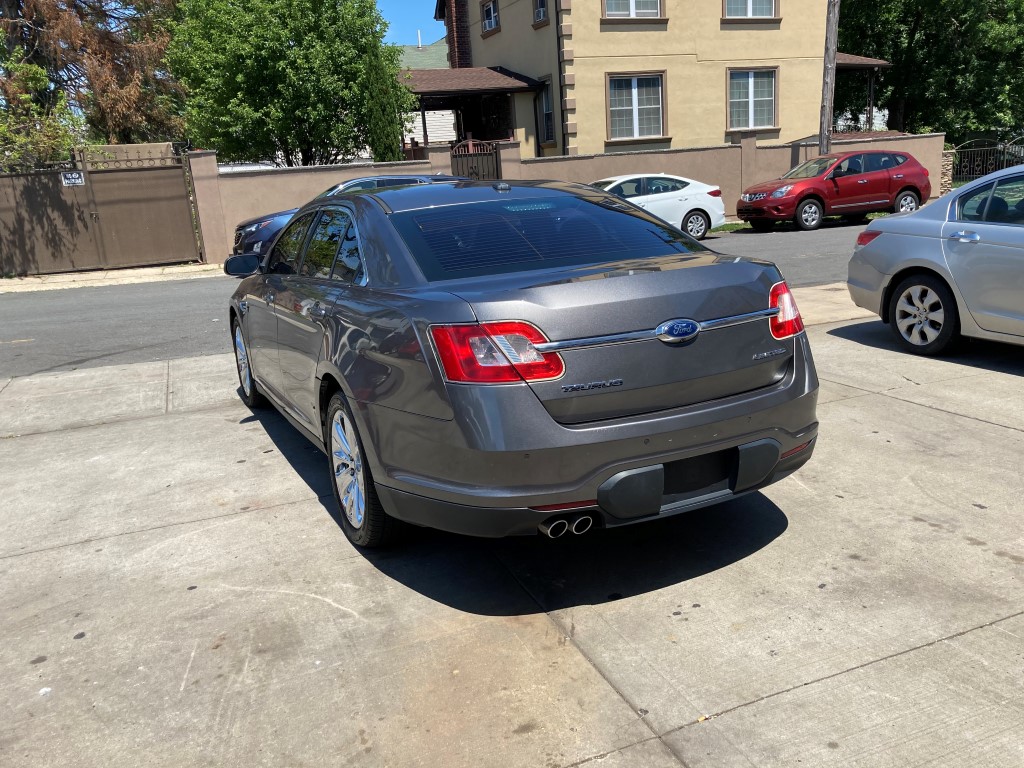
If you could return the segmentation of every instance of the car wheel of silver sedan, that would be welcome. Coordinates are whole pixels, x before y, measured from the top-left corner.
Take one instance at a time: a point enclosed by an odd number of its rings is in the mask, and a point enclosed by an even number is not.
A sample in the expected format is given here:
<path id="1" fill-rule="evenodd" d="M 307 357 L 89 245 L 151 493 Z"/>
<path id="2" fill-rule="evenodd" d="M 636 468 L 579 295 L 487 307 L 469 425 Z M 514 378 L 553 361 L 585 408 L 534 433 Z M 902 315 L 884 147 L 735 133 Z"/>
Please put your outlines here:
<path id="1" fill-rule="evenodd" d="M 947 285 L 938 276 L 922 274 L 909 277 L 900 282 L 891 294 L 889 310 L 889 323 L 898 341 L 905 349 L 920 355 L 937 355 L 947 351 L 959 334 L 959 318 L 955 299 Z"/>
<path id="2" fill-rule="evenodd" d="M 911 191 L 907 190 L 900 193 L 897 197 L 894 206 L 894 212 L 899 213 L 909 213 L 915 211 L 919 206 L 919 201 L 917 195 Z"/>
<path id="3" fill-rule="evenodd" d="M 385 513 L 379 499 L 368 467 L 360 438 L 346 401 L 341 393 L 337 393 L 331 398 L 328 408 L 325 441 L 330 461 L 333 494 L 340 513 L 338 520 L 348 539 L 356 546 L 370 548 L 384 545 L 393 538 L 398 522 Z"/>
<path id="4" fill-rule="evenodd" d="M 702 211 L 692 211 L 686 217 L 683 228 L 689 235 L 695 239 L 700 240 L 704 239 L 710 228 L 710 220 Z"/>
<path id="5" fill-rule="evenodd" d="M 241 400 L 250 408 L 260 408 L 264 403 L 263 397 L 259 392 L 253 376 L 248 349 L 241 326 L 237 320 L 232 320 L 232 327 L 233 344 L 240 387 Z"/>

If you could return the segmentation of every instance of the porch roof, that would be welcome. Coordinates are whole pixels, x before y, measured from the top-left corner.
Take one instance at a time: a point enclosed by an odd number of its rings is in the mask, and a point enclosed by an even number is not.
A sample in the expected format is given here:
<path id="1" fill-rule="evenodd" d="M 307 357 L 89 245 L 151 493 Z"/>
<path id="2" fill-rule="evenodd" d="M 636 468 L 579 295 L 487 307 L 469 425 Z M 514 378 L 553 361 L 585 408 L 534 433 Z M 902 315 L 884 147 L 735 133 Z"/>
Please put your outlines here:
<path id="1" fill-rule="evenodd" d="M 403 80 L 414 94 L 423 97 L 440 97 L 487 94 L 504 94 L 535 91 L 543 89 L 543 83 L 521 74 L 513 72 L 502 67 L 468 67 L 449 69 L 409 69 L 402 72 Z"/>
<path id="2" fill-rule="evenodd" d="M 866 57 L 845 53 L 837 52 L 836 57 L 836 69 L 862 69 L 889 68 L 893 65 L 885 60 Z"/>

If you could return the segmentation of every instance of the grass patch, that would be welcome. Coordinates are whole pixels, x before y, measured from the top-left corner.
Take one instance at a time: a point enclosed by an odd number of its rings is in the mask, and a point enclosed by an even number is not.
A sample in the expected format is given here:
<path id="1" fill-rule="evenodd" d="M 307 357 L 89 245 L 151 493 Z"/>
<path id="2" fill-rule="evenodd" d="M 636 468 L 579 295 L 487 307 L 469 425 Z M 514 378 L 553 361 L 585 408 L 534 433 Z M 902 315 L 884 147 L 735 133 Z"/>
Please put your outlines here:
<path id="1" fill-rule="evenodd" d="M 750 228 L 748 224 L 743 222 L 734 222 L 732 223 L 727 223 L 715 228 L 711 229 L 709 233 L 720 233 L 737 231 L 737 230 Z"/>

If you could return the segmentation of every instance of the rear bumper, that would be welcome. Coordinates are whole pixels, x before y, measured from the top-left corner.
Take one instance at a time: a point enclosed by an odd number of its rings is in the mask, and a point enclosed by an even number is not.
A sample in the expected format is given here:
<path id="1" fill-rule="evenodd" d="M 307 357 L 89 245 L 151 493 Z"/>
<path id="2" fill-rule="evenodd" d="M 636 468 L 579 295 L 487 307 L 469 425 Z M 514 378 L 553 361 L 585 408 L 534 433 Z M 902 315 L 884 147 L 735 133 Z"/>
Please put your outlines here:
<path id="1" fill-rule="evenodd" d="M 698 480 L 688 492 L 665 494 L 664 478 L 670 461 L 616 473 L 598 488 L 596 505 L 564 511 L 540 510 L 527 507 L 484 507 L 441 500 L 394 489 L 378 484 L 377 489 L 385 509 L 393 516 L 409 523 L 456 533 L 489 538 L 536 534 L 542 524 L 562 519 L 570 523 L 582 516 L 591 517 L 595 527 L 612 528 L 673 516 L 727 501 L 756 491 L 782 479 L 798 469 L 810 459 L 816 443 L 817 423 L 795 438 L 804 448 L 784 459 L 781 444 L 771 438 L 742 444 L 735 448 L 737 459 L 724 483 L 711 477 L 703 487 Z"/>

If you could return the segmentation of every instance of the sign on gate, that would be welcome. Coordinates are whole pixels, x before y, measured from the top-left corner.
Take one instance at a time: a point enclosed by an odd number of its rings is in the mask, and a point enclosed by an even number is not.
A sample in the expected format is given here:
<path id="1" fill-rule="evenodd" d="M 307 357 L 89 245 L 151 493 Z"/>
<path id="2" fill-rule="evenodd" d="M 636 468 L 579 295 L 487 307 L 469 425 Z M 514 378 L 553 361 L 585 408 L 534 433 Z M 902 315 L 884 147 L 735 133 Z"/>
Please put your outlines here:
<path id="1" fill-rule="evenodd" d="M 61 179 L 63 187 L 70 187 L 85 186 L 85 180 L 83 172 L 79 171 L 69 171 L 65 172 L 61 172 Z"/>

